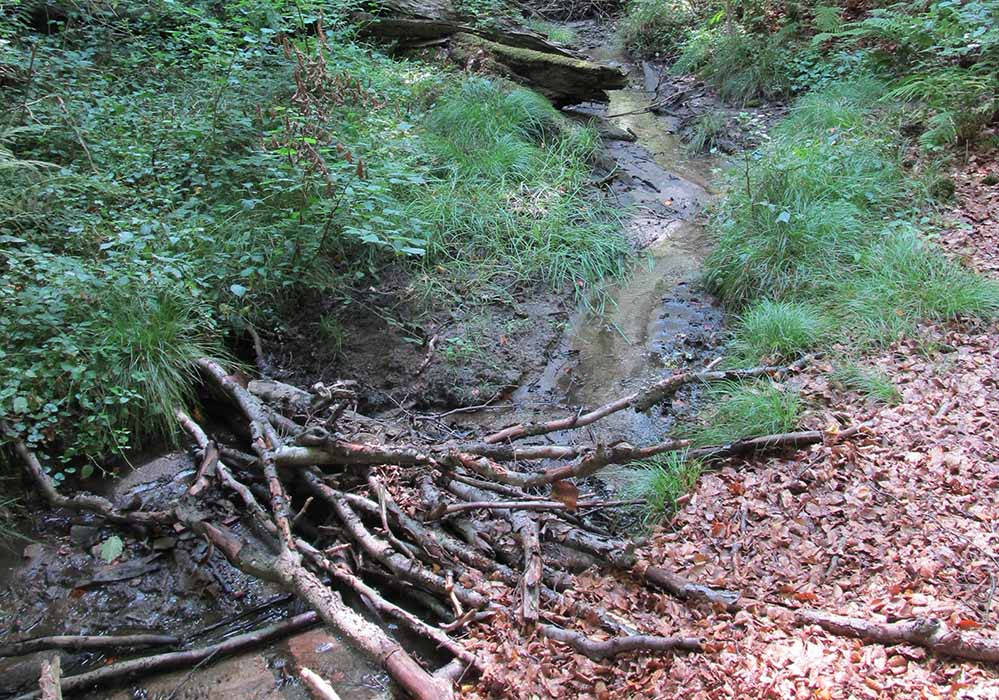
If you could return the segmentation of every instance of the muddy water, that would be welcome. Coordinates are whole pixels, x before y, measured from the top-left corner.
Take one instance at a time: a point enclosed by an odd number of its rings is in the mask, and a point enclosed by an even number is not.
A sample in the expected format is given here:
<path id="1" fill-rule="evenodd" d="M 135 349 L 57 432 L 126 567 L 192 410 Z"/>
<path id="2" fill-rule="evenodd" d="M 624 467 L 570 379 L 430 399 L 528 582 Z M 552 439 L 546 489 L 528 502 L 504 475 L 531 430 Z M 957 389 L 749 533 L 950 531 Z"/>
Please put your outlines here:
<path id="1" fill-rule="evenodd" d="M 699 217 L 713 196 L 710 183 L 718 162 L 708 158 L 690 159 L 677 136 L 675 119 L 645 111 L 656 95 L 636 87 L 611 92 L 609 105 L 583 105 L 573 110 L 573 116 L 581 119 L 605 117 L 614 126 L 633 135 L 634 141 L 611 140 L 605 145 L 619 168 L 609 187 L 626 214 L 625 233 L 640 253 L 629 277 L 611 286 L 599 301 L 599 310 L 579 309 L 542 373 L 518 388 L 511 397 L 516 407 L 501 413 L 487 411 L 470 418 L 473 423 L 494 425 L 537 419 L 572 408 L 595 406 L 633 390 L 669 370 L 702 363 L 718 345 L 723 315 L 712 299 L 698 287 L 698 277 L 709 246 Z M 675 412 L 641 414 L 625 410 L 602 421 L 593 429 L 596 436 L 644 443 L 663 438 L 673 425 Z M 592 52 L 598 60 L 613 62 L 621 57 L 612 50 L 597 48 Z M 632 70 L 634 84 L 642 80 L 635 66 L 624 65 Z"/>

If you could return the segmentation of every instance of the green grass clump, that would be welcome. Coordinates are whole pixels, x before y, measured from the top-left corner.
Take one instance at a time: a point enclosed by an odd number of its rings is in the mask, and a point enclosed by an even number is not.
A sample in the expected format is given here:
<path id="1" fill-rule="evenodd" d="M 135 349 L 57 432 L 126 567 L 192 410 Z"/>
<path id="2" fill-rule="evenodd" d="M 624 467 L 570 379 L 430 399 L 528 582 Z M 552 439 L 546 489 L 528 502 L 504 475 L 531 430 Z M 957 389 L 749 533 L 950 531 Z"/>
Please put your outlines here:
<path id="1" fill-rule="evenodd" d="M 730 174 L 728 192 L 711 225 L 718 243 L 706 263 L 705 280 L 731 308 L 746 309 L 734 343 L 743 354 L 789 356 L 812 345 L 827 331 L 830 338 L 870 344 L 885 343 L 913 331 L 920 320 L 972 316 L 991 318 L 999 314 L 997 285 L 950 260 L 921 234 L 926 227 L 923 209 L 931 203 L 929 188 L 905 170 L 897 110 L 879 101 L 883 84 L 869 78 L 836 84 L 800 99 L 757 156 Z"/>
<path id="2" fill-rule="evenodd" d="M 713 386 L 709 389 L 706 408 L 698 415 L 698 425 L 690 431 L 690 439 L 698 446 L 721 445 L 743 438 L 782 433 L 794 430 L 800 417 L 801 405 L 799 393 L 795 389 L 779 385 L 767 379 L 746 383 L 731 382 Z"/>
<path id="3" fill-rule="evenodd" d="M 494 276 L 512 277 L 525 284 L 538 279 L 555 288 L 568 284 L 581 291 L 605 278 L 623 274 L 628 249 L 615 213 L 607 204 L 587 196 L 588 159 L 599 143 L 594 131 L 568 123 L 546 100 L 529 90 L 508 87 L 500 81 L 473 78 L 440 100 L 427 117 L 427 145 L 436 158 L 430 186 L 411 202 L 409 210 L 432 230 L 424 263 L 429 274 L 440 265 L 454 278 L 475 278 L 482 284 Z"/>
<path id="4" fill-rule="evenodd" d="M 959 265 L 945 256 L 943 252 L 922 238 L 912 227 L 902 226 L 900 230 L 873 244 L 862 252 L 858 267 L 852 274 L 838 278 L 836 309 L 844 326 L 853 322 L 858 323 L 857 337 L 879 343 L 889 342 L 912 332 L 920 319 L 951 320 L 963 316 L 991 319 L 999 315 L 999 284 Z"/>
<path id="5" fill-rule="evenodd" d="M 883 370 L 871 368 L 865 368 L 853 363 L 845 363 L 836 367 L 830 377 L 833 381 L 847 390 L 854 391 L 866 396 L 876 401 L 891 405 L 896 405 L 901 402 L 901 394 L 888 375 Z"/>
<path id="6" fill-rule="evenodd" d="M 687 0 L 629 0 L 619 26 L 619 33 L 624 44 L 631 53 L 640 57 L 671 57 L 675 55 L 688 32 L 698 19 L 698 15 L 693 4 Z"/>
<path id="7" fill-rule="evenodd" d="M 792 360 L 815 346 L 821 338 L 826 323 L 819 310 L 807 304 L 791 302 L 782 302 L 765 299 L 750 307 L 739 319 L 737 330 L 737 352 L 752 364 L 761 361 L 776 362 Z"/>
<path id="8" fill-rule="evenodd" d="M 726 118 L 723 112 L 708 112 L 697 119 L 693 124 L 687 143 L 689 150 L 695 154 L 707 152 L 714 148 L 717 138 L 726 125 Z"/>
<path id="9" fill-rule="evenodd" d="M 696 460 L 687 459 L 686 454 L 681 452 L 665 454 L 646 461 L 636 463 L 633 469 L 629 469 L 626 475 L 627 482 L 626 491 L 633 498 L 645 500 L 643 511 L 643 524 L 650 525 L 667 517 L 675 511 L 677 500 L 695 488 L 698 479 L 704 468 L 702 463 Z"/>
<path id="10" fill-rule="evenodd" d="M 525 26 L 537 32 L 546 36 L 550 41 L 561 44 L 571 44 L 575 42 L 577 38 L 576 32 L 570 27 L 560 25 L 537 18 L 530 18 L 525 21 Z"/>
<path id="11" fill-rule="evenodd" d="M 688 37 L 672 70 L 676 74 L 695 73 L 715 87 L 723 99 L 737 103 L 745 103 L 757 98 L 780 98 L 789 94 L 794 70 L 791 63 L 792 53 L 787 46 L 787 33 L 763 34 L 751 33 L 733 25 L 732 32 L 720 26 L 713 26 L 696 31 Z"/>

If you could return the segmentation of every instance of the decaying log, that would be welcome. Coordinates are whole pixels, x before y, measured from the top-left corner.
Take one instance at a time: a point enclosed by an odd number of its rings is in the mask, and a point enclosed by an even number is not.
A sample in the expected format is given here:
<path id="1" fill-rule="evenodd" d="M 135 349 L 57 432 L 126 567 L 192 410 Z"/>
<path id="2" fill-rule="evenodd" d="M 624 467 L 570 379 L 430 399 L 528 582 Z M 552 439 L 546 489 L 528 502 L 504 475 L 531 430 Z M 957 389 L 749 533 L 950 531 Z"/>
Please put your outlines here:
<path id="1" fill-rule="evenodd" d="M 702 650 L 702 641 L 695 637 L 667 637 L 643 635 L 616 637 L 601 641 L 593 640 L 580 633 L 545 624 L 537 627 L 544 636 L 566 644 L 595 661 L 600 661 L 621 654 L 634 651 L 657 653 L 684 651 L 696 652 Z"/>
<path id="2" fill-rule="evenodd" d="M 542 35 L 517 24 L 513 19 L 498 15 L 489 18 L 490 22 L 484 22 L 455 3 L 444 0 L 377 0 L 372 13 L 355 13 L 354 20 L 360 24 L 363 35 L 396 40 L 403 45 L 424 44 L 429 41 L 448 37 L 457 33 L 471 33 L 508 46 L 522 48 L 555 55 L 571 56 L 576 54 L 566 47 L 550 41 Z"/>
<path id="3" fill-rule="evenodd" d="M 81 636 L 65 635 L 40 637 L 14 642 L 0 647 L 0 657 L 8 657 L 25 655 L 48 649 L 59 649 L 71 651 L 114 650 L 116 651 L 156 646 L 174 646 L 180 644 L 180 639 L 170 635 L 137 634 L 135 635 Z"/>
<path id="4" fill-rule="evenodd" d="M 589 101 L 608 101 L 607 91 L 626 87 L 626 74 L 618 68 L 595 63 L 578 58 L 543 52 L 496 42 L 471 33 L 462 33 L 452 35 L 449 46 L 452 58 L 470 71 L 483 71 L 502 76 L 535 89 L 557 106 L 562 106 Z"/>
<path id="5" fill-rule="evenodd" d="M 514 532 L 520 540 L 523 553 L 523 562 L 524 572 L 519 589 L 521 598 L 520 617 L 522 623 L 529 626 L 537 623 L 539 614 L 540 588 L 543 575 L 543 564 L 540 547 L 538 522 L 528 513 L 523 511 L 515 511 L 510 513 L 510 519 Z"/>

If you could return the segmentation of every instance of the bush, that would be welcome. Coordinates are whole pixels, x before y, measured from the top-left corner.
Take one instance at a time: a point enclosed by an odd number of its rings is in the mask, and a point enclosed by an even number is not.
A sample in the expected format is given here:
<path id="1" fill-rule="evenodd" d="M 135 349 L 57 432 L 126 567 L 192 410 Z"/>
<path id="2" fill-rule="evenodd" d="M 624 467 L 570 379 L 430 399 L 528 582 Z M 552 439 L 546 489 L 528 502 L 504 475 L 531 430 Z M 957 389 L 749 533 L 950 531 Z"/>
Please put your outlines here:
<path id="1" fill-rule="evenodd" d="M 698 19 L 693 3 L 686 0 L 629 0 L 619 26 L 619 33 L 624 44 L 631 53 L 640 57 L 657 57 L 670 58 L 676 55 L 690 29 Z"/>
<path id="2" fill-rule="evenodd" d="M 678 59 L 672 68 L 674 73 L 695 73 L 716 87 L 723 99 L 740 104 L 761 97 L 774 99 L 784 97 L 790 92 L 793 69 L 785 31 L 764 35 L 753 34 L 739 28 L 731 33 L 716 25 L 696 32 L 684 43 Z"/>

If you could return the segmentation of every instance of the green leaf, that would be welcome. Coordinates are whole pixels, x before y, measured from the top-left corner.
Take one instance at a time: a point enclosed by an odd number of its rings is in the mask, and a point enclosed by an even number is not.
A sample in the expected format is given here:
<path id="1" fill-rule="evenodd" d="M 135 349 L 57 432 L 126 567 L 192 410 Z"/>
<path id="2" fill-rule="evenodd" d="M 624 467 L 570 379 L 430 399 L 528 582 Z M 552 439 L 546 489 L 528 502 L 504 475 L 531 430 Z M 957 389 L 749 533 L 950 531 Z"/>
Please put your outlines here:
<path id="1" fill-rule="evenodd" d="M 109 563 L 113 561 L 122 554 L 124 547 L 123 542 L 119 536 L 115 535 L 105 540 L 100 546 L 99 555 L 105 562 Z"/>
<path id="2" fill-rule="evenodd" d="M 230 290 L 236 297 L 242 297 L 248 292 L 248 288 L 238 284 L 233 284 L 230 286 Z"/>
<path id="3" fill-rule="evenodd" d="M 15 413 L 23 413 L 27 412 L 28 408 L 28 403 L 27 399 L 22 396 L 19 396 L 14 399 L 13 404 L 13 408 Z"/>

